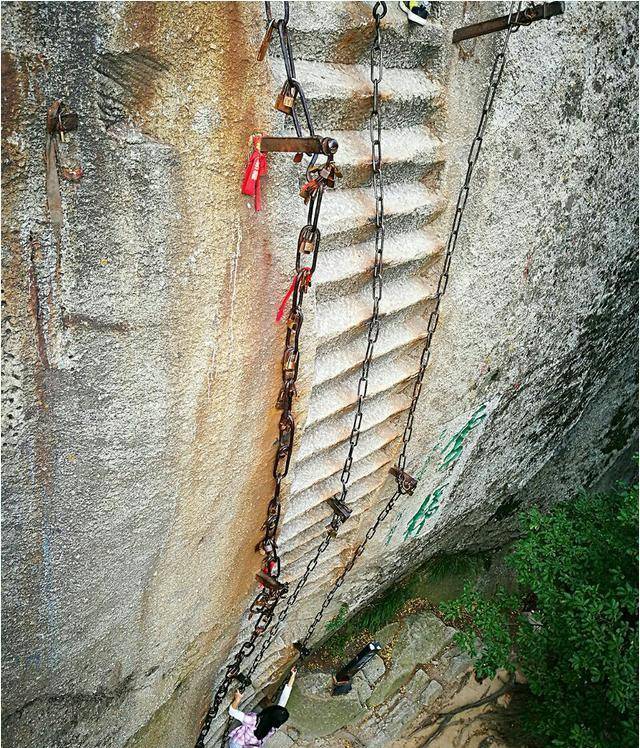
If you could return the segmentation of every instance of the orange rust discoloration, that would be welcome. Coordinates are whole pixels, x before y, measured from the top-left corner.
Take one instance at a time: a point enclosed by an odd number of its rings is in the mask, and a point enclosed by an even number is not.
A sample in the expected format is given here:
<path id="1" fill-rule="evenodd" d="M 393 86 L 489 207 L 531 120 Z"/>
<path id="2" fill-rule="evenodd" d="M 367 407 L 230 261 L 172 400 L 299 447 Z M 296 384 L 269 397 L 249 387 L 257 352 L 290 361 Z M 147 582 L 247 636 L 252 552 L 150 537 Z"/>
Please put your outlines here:
<path id="1" fill-rule="evenodd" d="M 335 47 L 335 59 L 341 62 L 354 64 L 367 57 L 370 49 L 373 37 L 369 29 L 361 27 L 350 27 L 339 35 Z"/>
<path id="2" fill-rule="evenodd" d="M 1 90 L 2 112 L 1 124 L 2 140 L 2 175 L 4 211 L 7 212 L 8 205 L 11 205 L 14 192 L 14 183 L 20 176 L 26 164 L 27 156 L 13 137 L 20 128 L 20 116 L 25 92 L 28 88 L 28 75 L 15 56 L 7 51 L 3 51 L 1 57 Z"/>
<path id="3" fill-rule="evenodd" d="M 163 10 L 162 5 L 166 6 L 169 3 L 147 2 L 136 2 L 128 4 L 125 9 L 126 19 L 129 29 L 128 38 L 133 42 L 143 47 L 150 45 L 156 46 L 157 38 L 160 28 L 160 18 Z M 175 8 L 170 12 L 176 12 Z"/>
<path id="4" fill-rule="evenodd" d="M 46 339 L 43 320 L 36 268 L 36 262 L 38 257 L 41 253 L 41 246 L 39 241 L 31 234 L 29 245 L 30 250 L 29 257 L 28 273 L 29 283 L 29 306 L 35 325 L 35 332 L 36 346 L 40 362 L 46 370 L 50 367 L 47 350 Z"/>
<path id="5" fill-rule="evenodd" d="M 19 108 L 19 102 L 21 98 L 22 86 L 18 71 L 17 61 L 14 55 L 6 50 L 1 53 L 1 91 L 2 113 L 2 135 L 3 141 L 10 134 L 16 131 L 18 126 Z"/>
<path id="6" fill-rule="evenodd" d="M 273 277 L 267 230 L 245 209 L 239 186 L 246 157 L 248 136 L 255 128 L 269 129 L 274 115 L 264 93 L 268 72 L 266 65 L 257 65 L 250 30 L 259 28 L 262 8 L 258 3 L 211 3 L 185 4 L 183 13 L 176 13 L 173 4 L 124 4 L 121 27 L 112 47 L 131 55 L 142 46 L 147 59 L 163 66 L 156 84 L 141 96 L 130 86 L 134 125 L 173 149 L 171 166 L 166 175 L 167 195 L 182 220 L 169 230 L 170 262 L 189 283 L 171 285 L 167 291 L 167 308 L 175 311 L 166 320 L 174 365 L 169 370 L 173 391 L 170 422 L 181 424 L 172 431 L 165 452 L 178 477 L 175 515 L 165 547 L 186 543 L 192 551 L 185 570 L 184 559 L 177 575 L 173 553 L 161 552 L 148 579 L 141 623 L 150 637 L 161 619 L 175 579 L 186 575 L 207 580 L 200 592 L 209 602 L 200 625 L 208 629 L 203 649 L 209 653 L 220 630 L 229 627 L 230 638 L 260 562 L 254 551 L 272 488 L 271 474 L 277 415 L 273 406 L 276 398 L 282 340 L 274 322 L 273 306 L 249 303 L 257 286 L 274 299 L 279 298 L 278 279 Z M 229 414 L 243 410 L 246 414 L 242 424 L 230 420 Z M 217 370 L 210 369 L 212 339 L 216 347 Z M 245 345 L 249 335 L 261 342 L 256 346 Z M 198 662 L 188 662 L 188 669 L 198 668 Z M 193 262 L 199 272 L 188 275 Z M 221 445 L 228 445 L 229 453 L 220 453 Z M 265 357 L 271 367 L 265 372 Z"/>
<path id="7" fill-rule="evenodd" d="M 63 167 L 61 170 L 61 174 L 62 178 L 68 181 L 76 183 L 80 182 L 84 175 L 84 172 L 81 166 L 75 167 Z"/>
<path id="8" fill-rule="evenodd" d="M 231 170 L 228 188 L 239 186 L 240 174 L 246 159 L 248 136 L 260 126 L 256 100 L 264 94 L 255 84 L 256 72 L 255 51 L 247 34 L 247 25 L 242 16 L 248 10 L 238 3 L 215 3 L 212 8 L 215 19 L 209 19 L 216 27 L 228 31 L 219 40 L 221 49 L 216 54 L 217 61 L 224 61 L 220 68 L 216 91 L 220 100 L 230 105 L 221 107 L 221 123 L 215 135 L 213 147 L 225 164 L 238 165 L 238 177 Z M 234 555 L 233 566 L 241 583 L 239 592 L 243 595 L 252 583 L 257 563 L 253 547 L 258 539 L 265 506 L 270 498 L 273 451 L 272 443 L 277 421 L 272 404 L 277 394 L 278 360 L 275 356 L 272 371 L 266 378 L 260 348 L 240 346 L 230 352 L 234 372 L 257 379 L 251 389 L 263 392 L 270 417 L 265 429 L 263 409 L 258 402 L 258 409 L 248 414 L 241 433 L 254 435 L 262 445 L 258 451 L 262 458 L 251 465 L 248 474 L 240 476 L 245 486 L 253 486 L 247 520 L 243 525 L 244 539 L 231 550 Z M 226 326 L 233 324 L 233 304 L 241 304 L 253 295 L 255 287 L 264 288 L 270 284 L 270 262 L 256 261 L 255 230 L 247 221 L 241 221 L 239 229 L 245 238 L 240 242 L 238 263 L 234 269 L 229 261 L 229 276 L 235 272 L 235 281 L 225 285 L 219 303 Z M 208 383 L 204 382 L 196 413 L 197 436 L 206 442 L 206 432 L 210 425 L 211 408 L 208 399 Z M 261 319 L 257 321 L 259 327 L 274 330 L 272 309 L 260 304 L 255 310 Z M 241 410 L 246 407 L 241 392 L 236 392 L 236 407 Z M 237 443 L 237 434 L 231 440 Z"/>

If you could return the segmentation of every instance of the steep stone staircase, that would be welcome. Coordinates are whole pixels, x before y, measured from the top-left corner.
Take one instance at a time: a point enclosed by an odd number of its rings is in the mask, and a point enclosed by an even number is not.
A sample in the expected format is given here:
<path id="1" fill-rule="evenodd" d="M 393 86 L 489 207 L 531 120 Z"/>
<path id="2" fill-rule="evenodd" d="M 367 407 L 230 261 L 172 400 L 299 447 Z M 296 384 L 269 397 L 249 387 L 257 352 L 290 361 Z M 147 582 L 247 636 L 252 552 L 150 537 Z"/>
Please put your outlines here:
<path id="1" fill-rule="evenodd" d="M 370 145 L 368 126 L 372 89 L 368 59 L 373 30 L 370 6 L 359 2 L 293 3 L 289 25 L 298 77 L 305 89 L 317 132 L 335 137 L 340 144 L 337 161 L 343 173 L 338 190 L 326 194 L 323 204 L 321 252 L 314 277 L 316 359 L 306 422 L 301 424 L 302 436 L 294 461 L 290 491 L 285 501 L 280 536 L 283 580 L 296 583 L 320 540 L 331 513 L 325 501 L 339 491 L 341 474 L 354 415 L 358 382 L 372 304 L 371 271 L 373 265 L 374 201 L 371 186 Z M 380 508 L 388 498 L 377 495 L 396 456 L 426 328 L 426 318 L 436 290 L 438 260 L 444 247 L 436 222 L 446 204 L 439 185 L 445 155 L 443 136 L 443 29 L 437 18 L 423 28 L 411 25 L 393 2 L 382 24 L 384 73 L 380 88 L 382 97 L 384 186 L 386 226 L 384 281 L 381 309 L 381 329 L 376 348 L 359 444 L 355 453 L 348 500 L 354 514 L 322 558 L 297 603 L 298 614 L 307 599 L 327 590 L 344 563 L 344 552 L 358 543 L 363 530 L 358 519 Z M 254 682 L 258 690 L 270 683 L 294 637 L 286 625 L 256 672 Z M 282 79 L 282 64 L 274 41 L 270 60 L 276 81 Z M 251 621 L 243 621 L 239 641 L 251 631 Z M 214 745 L 218 732 L 212 729 L 208 745 Z M 312 336 L 314 331 L 305 328 L 304 336 Z"/>

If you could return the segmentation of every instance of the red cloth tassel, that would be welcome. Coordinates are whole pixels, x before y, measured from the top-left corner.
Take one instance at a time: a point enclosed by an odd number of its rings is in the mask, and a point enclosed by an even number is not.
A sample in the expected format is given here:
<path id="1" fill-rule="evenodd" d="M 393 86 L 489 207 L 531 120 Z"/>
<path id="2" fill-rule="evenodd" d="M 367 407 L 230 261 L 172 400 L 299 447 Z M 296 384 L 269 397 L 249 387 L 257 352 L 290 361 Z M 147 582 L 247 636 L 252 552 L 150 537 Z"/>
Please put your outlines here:
<path id="1" fill-rule="evenodd" d="M 266 155 L 260 152 L 260 136 L 254 136 L 253 141 L 254 150 L 250 156 L 245 171 L 241 188 L 242 193 L 254 197 L 255 211 L 261 211 L 261 199 L 260 178 L 266 174 L 267 168 Z"/>
<path id="2" fill-rule="evenodd" d="M 261 187 L 259 175 L 255 185 L 255 192 L 254 203 L 255 211 L 257 212 L 261 210 Z M 257 174 L 260 175 L 260 170 Z"/>
<path id="3" fill-rule="evenodd" d="M 304 267 L 295 274 L 289 288 L 285 294 L 279 306 L 276 317 L 276 323 L 280 322 L 284 314 L 286 305 L 294 290 L 299 278 L 302 279 L 307 273 L 310 277 L 311 272 L 311 268 L 307 267 Z"/>

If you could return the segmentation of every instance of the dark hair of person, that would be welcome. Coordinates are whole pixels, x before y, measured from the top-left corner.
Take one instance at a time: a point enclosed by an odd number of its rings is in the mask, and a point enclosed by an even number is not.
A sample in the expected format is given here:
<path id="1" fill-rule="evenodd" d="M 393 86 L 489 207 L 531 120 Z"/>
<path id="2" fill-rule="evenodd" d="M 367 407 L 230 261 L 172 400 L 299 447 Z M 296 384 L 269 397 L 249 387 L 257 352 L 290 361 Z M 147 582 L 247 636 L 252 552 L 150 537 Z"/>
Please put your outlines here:
<path id="1" fill-rule="evenodd" d="M 287 709 L 281 706 L 276 705 L 272 705 L 265 708 L 259 715 L 254 733 L 255 737 L 261 740 L 265 738 L 271 730 L 279 727 L 285 723 L 289 718 L 289 713 Z"/>

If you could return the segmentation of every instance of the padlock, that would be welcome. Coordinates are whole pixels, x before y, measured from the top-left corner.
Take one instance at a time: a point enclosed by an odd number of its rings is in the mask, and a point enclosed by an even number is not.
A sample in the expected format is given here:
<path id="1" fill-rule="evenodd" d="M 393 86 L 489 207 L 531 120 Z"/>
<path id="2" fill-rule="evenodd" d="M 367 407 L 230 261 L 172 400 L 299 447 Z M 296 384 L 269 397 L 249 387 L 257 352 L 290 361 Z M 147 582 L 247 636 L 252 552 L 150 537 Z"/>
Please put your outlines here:
<path id="1" fill-rule="evenodd" d="M 293 332 L 297 332 L 301 325 L 303 321 L 303 316 L 302 311 L 298 310 L 293 312 L 292 312 L 288 318 L 286 323 L 289 329 Z"/>
<path id="2" fill-rule="evenodd" d="M 394 467 L 389 470 L 389 473 L 397 479 L 398 490 L 402 494 L 412 495 L 419 481 L 405 471 Z"/>
<path id="3" fill-rule="evenodd" d="M 284 353 L 282 366 L 283 372 L 283 377 L 285 381 L 289 379 L 295 379 L 297 372 L 299 357 L 299 353 L 292 348 L 287 348 Z"/>
<path id="4" fill-rule="evenodd" d="M 315 230 L 305 227 L 301 231 L 299 237 L 299 251 L 305 254 L 309 254 L 314 252 L 319 241 L 319 234 L 318 230 Z"/>
<path id="5" fill-rule="evenodd" d="M 257 56 L 257 61 L 262 61 L 265 59 L 274 30 L 276 25 L 274 20 L 270 20 L 266 30 L 260 47 Z"/>
<path id="6" fill-rule="evenodd" d="M 276 99 L 274 106 L 274 108 L 288 115 L 292 114 L 294 103 L 294 98 L 292 95 L 288 82 L 285 82 Z"/>
<path id="7" fill-rule="evenodd" d="M 337 496 L 329 499 L 328 502 L 334 511 L 335 514 L 340 523 L 344 523 L 352 514 L 352 510 Z"/>
<path id="8" fill-rule="evenodd" d="M 76 112 L 72 111 L 62 102 L 58 113 L 59 131 L 66 133 L 78 129 L 78 116 Z"/>
<path id="9" fill-rule="evenodd" d="M 300 190 L 300 195 L 304 200 L 305 204 L 307 204 L 312 196 L 318 191 L 319 184 L 317 179 L 313 178 L 304 184 Z"/>
<path id="10" fill-rule="evenodd" d="M 67 142 L 66 133 L 76 130 L 78 127 L 78 116 L 76 112 L 72 111 L 61 101 L 57 114 L 57 126 L 56 128 L 59 134 L 61 142 Z"/>
<path id="11" fill-rule="evenodd" d="M 304 293 L 307 291 L 311 284 L 312 275 L 311 268 L 303 268 L 306 272 L 302 275 L 300 285 L 300 291 Z"/>
<path id="12" fill-rule="evenodd" d="M 290 410 L 293 399 L 297 396 L 297 392 L 294 380 L 288 379 L 280 390 L 275 407 L 279 410 Z"/>

